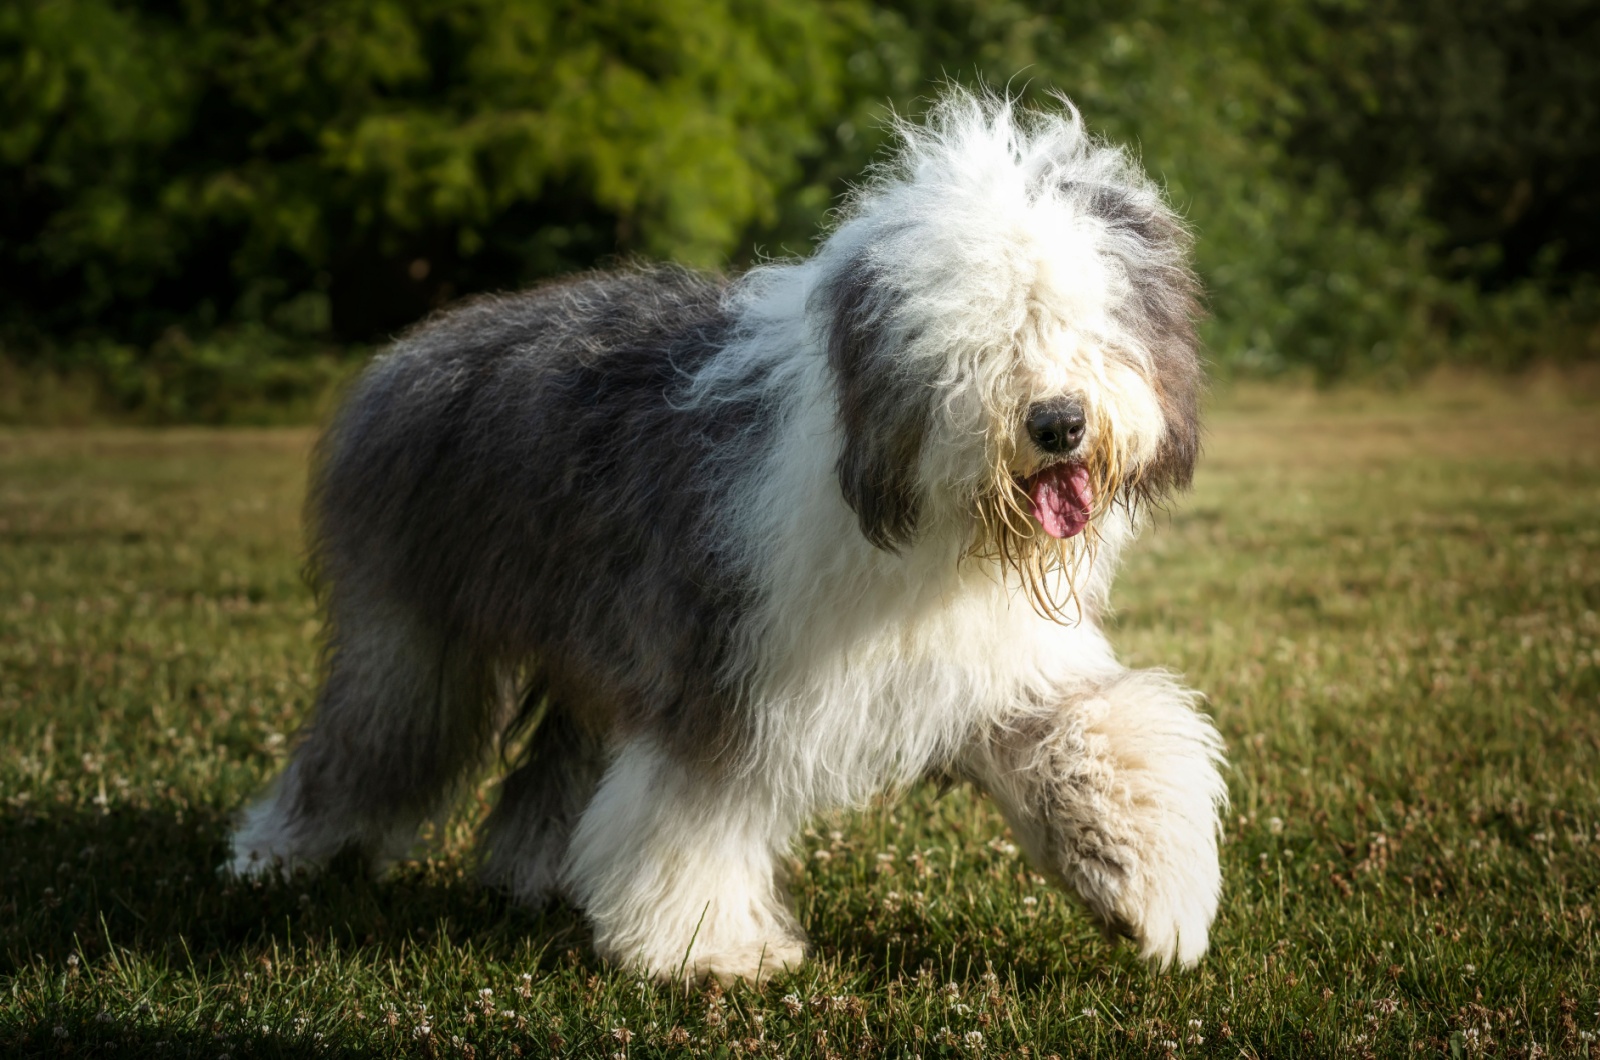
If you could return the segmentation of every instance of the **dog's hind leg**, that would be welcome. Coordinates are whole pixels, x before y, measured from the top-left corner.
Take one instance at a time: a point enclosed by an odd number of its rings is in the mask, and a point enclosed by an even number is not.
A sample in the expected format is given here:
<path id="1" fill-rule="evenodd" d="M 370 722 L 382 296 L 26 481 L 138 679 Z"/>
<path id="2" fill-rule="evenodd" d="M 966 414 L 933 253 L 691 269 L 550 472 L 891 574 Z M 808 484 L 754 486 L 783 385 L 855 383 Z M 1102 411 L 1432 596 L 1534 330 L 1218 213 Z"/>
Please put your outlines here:
<path id="1" fill-rule="evenodd" d="M 485 882 L 504 890 L 520 902 L 536 906 L 563 892 L 561 874 L 573 830 L 593 795 L 606 765 L 603 743 L 553 702 L 534 730 L 520 764 L 501 783 L 501 799 L 484 825 L 487 850 L 481 875 Z"/>
<path id="2" fill-rule="evenodd" d="M 662 981 L 743 980 L 755 983 L 803 963 L 805 938 L 789 906 L 777 860 L 788 847 L 794 825 L 755 775 L 731 775 L 713 765 L 689 765 L 662 751 L 646 737 L 636 737 L 621 745 L 572 837 L 566 873 L 567 888 L 593 924 L 595 947 L 602 957 Z"/>
<path id="3" fill-rule="evenodd" d="M 407 852 L 421 823 L 440 811 L 466 773 L 484 759 L 501 713 L 494 671 L 488 661 L 438 633 L 415 615 L 400 608 L 367 605 L 335 622 L 326 678 L 286 769 L 259 801 L 245 811 L 232 839 L 232 856 L 226 868 L 241 877 L 319 868 L 346 847 L 359 848 L 376 870 Z"/>
<path id="4" fill-rule="evenodd" d="M 1218 815 L 1227 798 L 1220 770 L 1222 742 L 1208 719 L 1195 708 L 1199 696 L 1161 671 L 1127 671 L 1048 706 L 1027 708 L 1001 725 L 976 736 L 958 762 L 960 771 L 994 797 L 1034 862 L 1078 895 L 1108 934 L 1128 935 L 1140 947 L 1141 955 L 1156 964 L 1190 966 L 1203 955 L 1219 898 Z"/>

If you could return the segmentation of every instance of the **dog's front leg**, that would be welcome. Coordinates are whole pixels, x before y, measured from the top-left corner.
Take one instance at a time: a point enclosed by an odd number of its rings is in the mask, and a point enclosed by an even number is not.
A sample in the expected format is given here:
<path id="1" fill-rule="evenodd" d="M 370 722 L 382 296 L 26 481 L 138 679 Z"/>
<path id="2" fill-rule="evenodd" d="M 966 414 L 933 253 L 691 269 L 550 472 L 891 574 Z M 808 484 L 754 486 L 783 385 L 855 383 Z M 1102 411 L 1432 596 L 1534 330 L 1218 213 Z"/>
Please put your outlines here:
<path id="1" fill-rule="evenodd" d="M 960 771 L 995 798 L 1034 861 L 1078 895 L 1107 932 L 1132 937 L 1144 957 L 1163 968 L 1175 961 L 1186 968 L 1203 956 L 1219 899 L 1218 816 L 1228 797 L 1221 773 L 1222 742 L 1209 720 L 1195 708 L 1198 695 L 1161 671 L 1127 671 L 1048 706 L 1028 708 L 975 737 L 962 754 Z"/>
<path id="2" fill-rule="evenodd" d="M 791 910 L 777 867 L 779 854 L 787 848 L 794 823 L 774 815 L 776 801 L 757 789 L 758 780 L 709 765 L 683 763 L 643 737 L 634 737 L 618 751 L 572 837 L 565 874 L 568 891 L 583 908 L 593 924 L 596 948 L 602 957 L 663 981 L 744 980 L 756 983 L 804 961 L 805 938 Z"/>

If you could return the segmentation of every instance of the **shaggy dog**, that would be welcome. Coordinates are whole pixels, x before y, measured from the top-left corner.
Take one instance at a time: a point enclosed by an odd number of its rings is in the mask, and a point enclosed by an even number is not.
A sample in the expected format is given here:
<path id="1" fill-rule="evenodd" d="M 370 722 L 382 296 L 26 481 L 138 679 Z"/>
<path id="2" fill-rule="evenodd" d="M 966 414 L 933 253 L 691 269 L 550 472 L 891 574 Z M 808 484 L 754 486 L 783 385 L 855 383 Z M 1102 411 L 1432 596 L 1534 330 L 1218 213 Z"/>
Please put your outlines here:
<path id="1" fill-rule="evenodd" d="M 967 779 L 996 799 L 1033 861 L 1160 967 L 1201 957 L 1219 897 L 1220 740 L 1191 692 L 1166 672 L 1122 668 L 1099 625 L 1119 555 L 1149 505 L 1189 482 L 1198 451 L 1196 301 L 1186 230 L 1128 156 L 1089 137 L 1075 111 L 1024 113 L 1005 100 L 951 92 L 922 125 L 898 127 L 899 150 L 853 194 L 814 257 L 765 265 L 729 281 L 664 267 L 592 274 L 451 309 L 402 338 L 358 383 L 320 446 L 309 510 L 314 564 L 329 620 L 325 684 L 285 771 L 234 833 L 231 871 L 245 876 L 317 868 L 348 846 L 380 865 L 400 856 L 511 726 L 528 744 L 486 824 L 485 877 L 529 904 L 563 894 L 585 911 L 602 956 L 661 979 L 758 979 L 802 961 L 807 943 L 787 900 L 781 864 L 806 819 L 935 774 Z"/>

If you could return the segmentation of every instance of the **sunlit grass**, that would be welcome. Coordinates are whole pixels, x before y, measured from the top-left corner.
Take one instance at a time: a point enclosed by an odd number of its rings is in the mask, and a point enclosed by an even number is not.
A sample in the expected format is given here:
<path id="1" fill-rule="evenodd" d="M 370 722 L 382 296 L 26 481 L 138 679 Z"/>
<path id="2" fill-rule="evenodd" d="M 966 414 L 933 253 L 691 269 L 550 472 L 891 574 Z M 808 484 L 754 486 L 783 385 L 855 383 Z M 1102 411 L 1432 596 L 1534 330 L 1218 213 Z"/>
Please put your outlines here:
<path id="1" fill-rule="evenodd" d="M 1127 564 L 1114 636 L 1130 663 L 1173 666 L 1207 692 L 1232 755 L 1223 906 L 1211 955 L 1195 973 L 1155 976 L 1099 934 L 1020 860 L 995 812 L 966 793 L 928 791 L 813 826 L 795 851 L 796 895 L 818 957 L 808 969 L 761 992 L 689 995 L 645 985 L 595 962 L 575 913 L 520 911 L 471 881 L 470 832 L 493 793 L 492 776 L 416 860 L 378 884 L 347 863 L 321 879 L 265 888 L 218 879 L 227 815 L 275 769 L 315 687 L 317 616 L 299 578 L 298 514 L 306 432 L 0 433 L 0 1055 L 272 1056 L 327 1051 L 389 1056 L 620 1055 L 1393 1055 L 1600 1056 L 1600 939 L 1600 408 L 1559 393 L 1511 395 L 1480 387 L 1378 399 L 1253 389 L 1220 403 L 1196 492 L 1149 532 Z"/>

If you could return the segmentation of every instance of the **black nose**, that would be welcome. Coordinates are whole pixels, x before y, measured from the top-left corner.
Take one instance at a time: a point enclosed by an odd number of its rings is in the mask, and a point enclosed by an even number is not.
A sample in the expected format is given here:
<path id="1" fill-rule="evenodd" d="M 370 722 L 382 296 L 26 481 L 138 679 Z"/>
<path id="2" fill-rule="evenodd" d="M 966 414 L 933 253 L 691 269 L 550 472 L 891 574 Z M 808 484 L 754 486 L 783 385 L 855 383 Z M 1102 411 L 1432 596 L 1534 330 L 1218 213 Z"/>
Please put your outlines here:
<path id="1" fill-rule="evenodd" d="M 1080 404 L 1069 399 L 1055 399 L 1035 404 L 1029 409 L 1026 424 L 1030 438 L 1043 451 L 1050 454 L 1064 454 L 1072 452 L 1082 442 L 1086 428 L 1086 417 Z"/>

